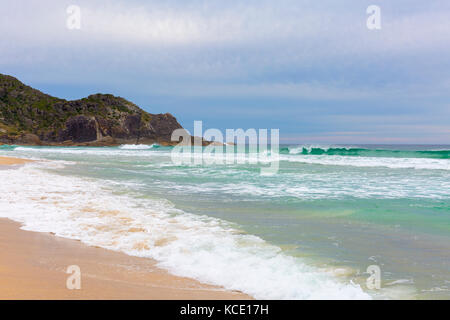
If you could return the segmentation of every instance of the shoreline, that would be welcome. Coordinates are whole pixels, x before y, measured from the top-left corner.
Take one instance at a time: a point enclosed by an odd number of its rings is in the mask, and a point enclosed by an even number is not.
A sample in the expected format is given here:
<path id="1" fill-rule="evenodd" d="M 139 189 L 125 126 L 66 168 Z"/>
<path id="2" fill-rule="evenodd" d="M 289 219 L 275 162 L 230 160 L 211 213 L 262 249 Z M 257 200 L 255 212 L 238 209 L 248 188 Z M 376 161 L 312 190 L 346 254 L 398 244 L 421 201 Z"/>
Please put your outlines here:
<path id="1" fill-rule="evenodd" d="M 83 244 L 79 241 L 59 237 L 49 233 L 26 231 L 21 229 L 21 224 L 6 218 L 0 218 L 0 300 L 27 299 L 36 300 L 47 299 L 66 300 L 89 299 L 138 299 L 161 300 L 220 300 L 251 299 L 253 298 L 240 292 L 228 291 L 221 287 L 201 283 L 194 279 L 176 276 L 156 266 L 156 261 L 148 258 L 130 256 L 123 253 Z M 70 265 L 79 265 L 81 272 L 81 290 L 69 290 L 66 286 L 67 279 L 72 275 L 65 272 Z M 0 168 L 24 164 L 31 161 L 17 158 L 0 157 Z"/>

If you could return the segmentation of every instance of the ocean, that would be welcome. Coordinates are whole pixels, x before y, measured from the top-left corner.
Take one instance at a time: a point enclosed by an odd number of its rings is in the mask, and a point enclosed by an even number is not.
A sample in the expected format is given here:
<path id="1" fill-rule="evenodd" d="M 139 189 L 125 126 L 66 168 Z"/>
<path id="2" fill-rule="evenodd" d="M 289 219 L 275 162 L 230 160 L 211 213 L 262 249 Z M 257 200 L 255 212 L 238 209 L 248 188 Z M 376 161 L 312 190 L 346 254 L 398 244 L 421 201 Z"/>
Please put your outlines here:
<path id="1" fill-rule="evenodd" d="M 172 148 L 155 145 L 125 145 L 118 147 L 44 147 L 0 146 L 0 155 L 43 160 L 15 168 L 0 170 L 0 215 L 22 223 L 24 229 L 45 232 L 131 255 L 155 259 L 159 266 L 176 275 L 189 277 L 249 294 L 258 299 L 450 299 L 450 146 L 396 145 L 281 145 L 279 151 L 279 171 L 272 175 L 261 175 L 259 165 L 247 163 L 218 164 L 210 163 L 176 164 L 171 159 Z M 375 288 L 368 286 L 369 266 L 379 266 L 380 287 Z"/>

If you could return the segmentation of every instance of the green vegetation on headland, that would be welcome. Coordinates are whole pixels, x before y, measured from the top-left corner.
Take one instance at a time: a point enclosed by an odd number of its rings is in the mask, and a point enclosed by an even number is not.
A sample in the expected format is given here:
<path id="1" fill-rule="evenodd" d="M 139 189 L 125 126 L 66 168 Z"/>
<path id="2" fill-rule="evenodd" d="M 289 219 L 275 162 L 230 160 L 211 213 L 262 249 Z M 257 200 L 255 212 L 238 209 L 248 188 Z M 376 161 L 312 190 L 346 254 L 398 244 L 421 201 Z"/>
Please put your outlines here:
<path id="1" fill-rule="evenodd" d="M 28 86 L 11 76 L 0 74 L 0 143 L 10 144 L 49 145 L 114 145 L 126 143 L 153 143 L 170 144 L 171 135 L 174 130 L 182 127 L 171 114 L 150 114 L 126 99 L 108 94 L 95 94 L 82 99 L 70 101 L 50 96 Z"/>

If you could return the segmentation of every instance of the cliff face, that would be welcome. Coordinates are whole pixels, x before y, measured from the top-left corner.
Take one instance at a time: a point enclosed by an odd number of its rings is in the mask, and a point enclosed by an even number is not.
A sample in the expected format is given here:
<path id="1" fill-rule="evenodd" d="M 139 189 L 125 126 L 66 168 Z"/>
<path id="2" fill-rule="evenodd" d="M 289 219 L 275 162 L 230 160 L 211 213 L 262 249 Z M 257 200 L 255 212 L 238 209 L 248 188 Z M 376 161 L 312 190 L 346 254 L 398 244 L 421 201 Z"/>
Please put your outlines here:
<path id="1" fill-rule="evenodd" d="M 22 83 L 14 77 L 0 74 L 0 142 L 10 144 L 26 144 L 37 145 L 41 144 L 58 145 L 114 145 L 128 143 L 150 143 L 173 144 L 170 140 L 173 131 L 182 127 L 171 114 L 150 114 L 125 99 L 108 94 L 95 94 L 79 100 L 68 101 L 47 95 Z"/>

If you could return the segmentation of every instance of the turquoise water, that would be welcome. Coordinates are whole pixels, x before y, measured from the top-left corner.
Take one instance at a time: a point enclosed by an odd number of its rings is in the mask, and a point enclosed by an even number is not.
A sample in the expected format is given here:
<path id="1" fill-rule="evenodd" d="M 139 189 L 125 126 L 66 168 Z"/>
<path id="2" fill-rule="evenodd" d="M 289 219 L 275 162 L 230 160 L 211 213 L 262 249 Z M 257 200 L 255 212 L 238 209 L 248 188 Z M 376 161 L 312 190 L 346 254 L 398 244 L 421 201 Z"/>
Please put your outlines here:
<path id="1" fill-rule="evenodd" d="M 174 164 L 171 158 L 171 147 L 130 145 L 118 147 L 34 147 L 0 146 L 0 155 L 53 160 L 60 165 L 23 169 L 23 178 L 35 175 L 41 189 L 55 177 L 60 177 L 69 190 L 89 181 L 101 184 L 101 188 L 78 199 L 84 202 L 89 197 L 107 202 L 106 191 L 123 200 L 114 205 L 122 210 L 135 210 L 132 218 L 145 228 L 146 207 L 153 206 L 167 211 L 168 218 L 190 219 L 185 225 L 202 218 L 202 237 L 213 228 L 209 239 L 203 239 L 188 226 L 189 236 L 179 230 L 174 231 L 165 225 L 152 231 L 158 234 L 171 233 L 169 237 L 152 240 L 139 233 L 139 242 L 145 249 L 140 251 L 135 248 L 129 252 L 110 239 L 119 239 L 119 234 L 103 233 L 97 226 L 86 231 L 90 238 L 83 238 L 84 234 L 34 220 L 19 212 L 26 210 L 41 210 L 41 204 L 28 208 L 29 204 L 11 204 L 14 195 L 10 194 L 8 204 L 19 220 L 40 231 L 55 230 L 68 237 L 79 238 L 88 243 L 96 243 L 112 249 L 155 258 L 170 271 L 252 294 L 262 298 L 334 298 L 345 292 L 351 298 L 363 297 L 353 286 L 374 298 L 449 299 L 450 292 L 450 146 L 378 145 L 336 146 L 286 145 L 280 147 L 280 166 L 277 175 L 261 175 L 259 164 Z M 366 268 L 377 264 L 381 270 L 381 290 L 368 290 Z M 253 282 L 232 274 L 226 279 L 220 274 L 233 266 L 233 262 L 249 279 L 253 269 L 259 278 Z M 55 216 L 73 209 L 54 207 Z M 81 221 L 83 215 L 79 211 L 73 221 Z M 1 215 L 15 218 L 14 214 L 5 211 Z M 187 244 L 197 252 L 186 253 Z M 13 181 L 13 175 L 4 177 L 4 181 Z M 87 225 L 84 220 L 72 228 Z M 125 241 L 138 241 L 128 236 Z M 264 260 L 270 261 L 263 268 Z M 38 171 L 50 175 L 41 176 Z"/>

